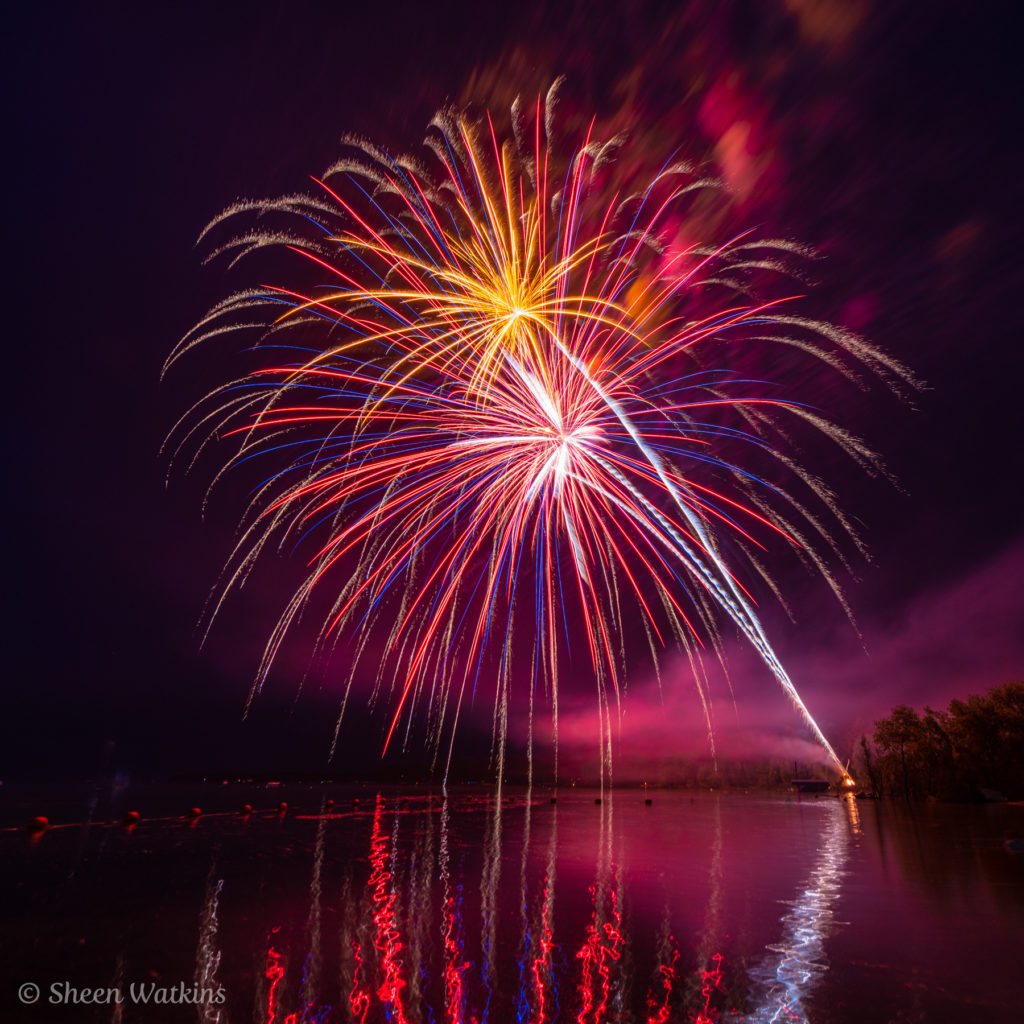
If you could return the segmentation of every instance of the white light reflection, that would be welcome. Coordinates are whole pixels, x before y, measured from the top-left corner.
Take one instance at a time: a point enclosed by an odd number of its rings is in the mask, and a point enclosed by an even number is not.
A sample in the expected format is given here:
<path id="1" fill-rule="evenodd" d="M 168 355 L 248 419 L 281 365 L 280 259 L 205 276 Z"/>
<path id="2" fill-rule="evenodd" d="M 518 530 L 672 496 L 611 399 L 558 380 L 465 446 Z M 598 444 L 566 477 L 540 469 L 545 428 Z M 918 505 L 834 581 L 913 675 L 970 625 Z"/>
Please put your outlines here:
<path id="1" fill-rule="evenodd" d="M 198 991 L 216 991 L 222 987 L 217 975 L 221 959 L 221 953 L 217 943 L 219 898 L 224 883 L 222 878 L 214 881 L 213 865 L 207 881 L 205 898 L 200 923 L 199 940 L 197 948 L 194 981 Z M 224 1019 L 223 1008 L 206 999 L 197 1002 L 196 1007 L 199 1017 L 200 1024 L 220 1024 Z M 120 1020 L 119 1013 L 115 1019 Z"/>
<path id="2" fill-rule="evenodd" d="M 828 968 L 825 952 L 825 940 L 832 932 L 834 924 L 834 906 L 839 897 L 850 841 L 850 830 L 859 831 L 859 820 L 855 806 L 852 820 L 848 821 L 850 800 L 846 799 L 817 805 L 828 818 L 823 827 L 817 860 L 799 896 L 787 904 L 792 908 L 782 917 L 783 933 L 779 942 L 767 947 L 774 954 L 752 975 L 766 982 L 767 990 L 761 1003 L 748 1019 L 754 1022 L 797 1022 L 804 1024 L 808 1019 L 804 1004 L 820 977 Z"/>

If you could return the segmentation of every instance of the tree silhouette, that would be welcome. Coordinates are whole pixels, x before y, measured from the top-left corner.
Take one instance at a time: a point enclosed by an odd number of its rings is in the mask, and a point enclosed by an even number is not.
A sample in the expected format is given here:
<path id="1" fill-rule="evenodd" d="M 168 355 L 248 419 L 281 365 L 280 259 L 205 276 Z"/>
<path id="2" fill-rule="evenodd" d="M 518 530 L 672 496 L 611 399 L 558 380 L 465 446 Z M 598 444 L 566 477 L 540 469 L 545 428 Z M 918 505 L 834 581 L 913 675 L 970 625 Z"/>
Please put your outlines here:
<path id="1" fill-rule="evenodd" d="M 969 695 L 966 701 L 953 699 L 945 712 L 926 707 L 923 717 L 906 705 L 895 706 L 889 717 L 876 721 L 873 736 L 875 758 L 864 736 L 861 742 L 865 766 L 873 789 L 910 800 L 924 798 L 953 799 L 977 798 L 981 787 L 1014 796 L 1024 795 L 1024 682 L 1009 682 L 982 695 Z"/>

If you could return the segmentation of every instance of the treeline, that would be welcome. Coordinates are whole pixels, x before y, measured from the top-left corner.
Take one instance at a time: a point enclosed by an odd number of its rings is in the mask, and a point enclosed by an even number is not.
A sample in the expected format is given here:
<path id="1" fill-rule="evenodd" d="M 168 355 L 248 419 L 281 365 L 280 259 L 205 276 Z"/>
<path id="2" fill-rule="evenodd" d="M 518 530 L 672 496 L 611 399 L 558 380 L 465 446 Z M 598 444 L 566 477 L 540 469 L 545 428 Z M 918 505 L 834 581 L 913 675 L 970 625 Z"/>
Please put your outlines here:
<path id="1" fill-rule="evenodd" d="M 793 778 L 817 778 L 833 781 L 836 773 L 818 763 L 800 763 L 784 758 L 765 759 L 758 761 L 737 761 L 722 759 L 715 761 L 705 758 L 681 759 L 661 763 L 645 780 L 649 785 L 662 788 L 703 789 L 723 789 L 790 790 Z"/>
<path id="2" fill-rule="evenodd" d="M 1011 799 L 1024 798 L 1024 683 L 1014 682 L 990 690 L 984 695 L 951 701 L 947 710 L 938 712 L 926 707 L 922 716 L 909 706 L 897 706 L 888 717 L 876 722 L 871 743 L 865 735 L 860 741 L 861 772 L 874 791 L 882 795 L 907 799 L 980 800 L 982 788 L 994 791 Z"/>

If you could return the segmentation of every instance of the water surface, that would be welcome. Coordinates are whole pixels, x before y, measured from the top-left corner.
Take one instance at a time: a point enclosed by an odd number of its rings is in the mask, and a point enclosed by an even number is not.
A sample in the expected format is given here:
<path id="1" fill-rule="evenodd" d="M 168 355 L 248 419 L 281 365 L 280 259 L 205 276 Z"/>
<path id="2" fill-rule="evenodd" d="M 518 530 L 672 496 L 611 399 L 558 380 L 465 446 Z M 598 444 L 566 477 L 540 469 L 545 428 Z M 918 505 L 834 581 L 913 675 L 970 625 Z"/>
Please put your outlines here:
<path id="1" fill-rule="evenodd" d="M 1 807 L 7 820 L 23 821 L 29 805 L 50 799 L 53 828 L 33 839 L 19 827 L 0 832 L 4 880 L 5 1020 L 33 1022 L 89 1021 L 429 1022 L 620 1022 L 807 1021 L 811 1022 L 1014 1021 L 1024 1019 L 1018 974 L 1024 923 L 1024 856 L 1004 849 L 1003 838 L 1024 828 L 1024 807 L 904 807 L 825 797 L 620 790 L 603 796 L 579 789 L 489 792 L 478 787 L 456 790 L 231 786 L 127 790 L 112 805 L 109 794 L 6 791 Z M 15 993 L 25 981 L 40 986 L 39 1002 L 24 1006 Z M 129 807 L 143 816 L 134 830 L 116 823 Z M 192 804 L 207 812 L 196 822 L 182 817 Z M 153 1005 L 155 992 L 169 1000 L 177 985 L 178 1003 Z M 93 1003 L 72 1001 L 85 990 Z"/>

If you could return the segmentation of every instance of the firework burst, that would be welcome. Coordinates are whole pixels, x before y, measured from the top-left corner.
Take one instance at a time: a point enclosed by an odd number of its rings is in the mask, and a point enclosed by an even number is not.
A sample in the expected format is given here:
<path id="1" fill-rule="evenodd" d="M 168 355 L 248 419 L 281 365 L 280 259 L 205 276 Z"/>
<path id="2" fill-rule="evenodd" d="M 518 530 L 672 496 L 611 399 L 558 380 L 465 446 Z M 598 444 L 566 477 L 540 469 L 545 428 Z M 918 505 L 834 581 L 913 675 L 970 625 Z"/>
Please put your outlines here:
<path id="1" fill-rule="evenodd" d="M 803 253 L 792 242 L 738 235 L 720 244 L 695 243 L 695 205 L 719 186 L 713 178 L 678 160 L 636 188 L 613 158 L 623 139 L 600 143 L 587 131 L 575 152 L 560 160 L 549 144 L 556 88 L 528 111 L 516 103 L 506 140 L 490 121 L 444 111 L 431 123 L 424 160 L 392 157 L 364 140 L 344 139 L 346 156 L 325 173 L 312 194 L 233 204 L 205 228 L 202 241 L 233 231 L 210 255 L 237 262 L 265 248 L 293 250 L 323 283 L 316 290 L 263 287 L 237 292 L 216 305 L 181 342 L 167 363 L 216 336 L 258 330 L 261 350 L 287 353 L 207 395 L 174 429 L 170 447 L 197 453 L 213 439 L 237 439 L 223 472 L 257 455 L 274 467 L 251 501 L 239 540 L 210 607 L 212 615 L 270 544 L 307 544 L 310 568 L 269 639 L 253 692 L 261 687 L 288 631 L 327 592 L 320 637 L 327 650 L 344 637 L 352 666 L 341 703 L 343 712 L 360 662 L 375 662 L 376 689 L 393 688 L 393 712 L 384 748 L 428 707 L 429 734 L 437 751 L 454 732 L 466 695 L 484 684 L 492 694 L 500 760 L 512 683 L 549 693 L 556 729 L 560 669 L 579 647 L 595 683 L 606 743 L 627 673 L 627 625 L 645 637 L 655 663 L 665 645 L 680 644 L 690 657 L 710 730 L 710 713 L 699 653 L 725 617 L 751 642 L 838 766 L 839 762 L 770 646 L 744 578 L 765 574 L 756 552 L 774 538 L 818 568 L 839 595 L 818 548 L 840 553 L 833 532 L 852 532 L 827 487 L 786 454 L 782 424 L 798 420 L 824 432 L 869 470 L 873 453 L 810 408 L 782 396 L 779 384 L 747 379 L 735 370 L 748 352 L 784 349 L 852 376 L 859 365 L 897 383 L 907 371 L 855 337 L 792 312 L 790 297 L 757 300 L 751 283 Z M 792 482 L 785 489 L 763 471 L 772 464 Z"/>

